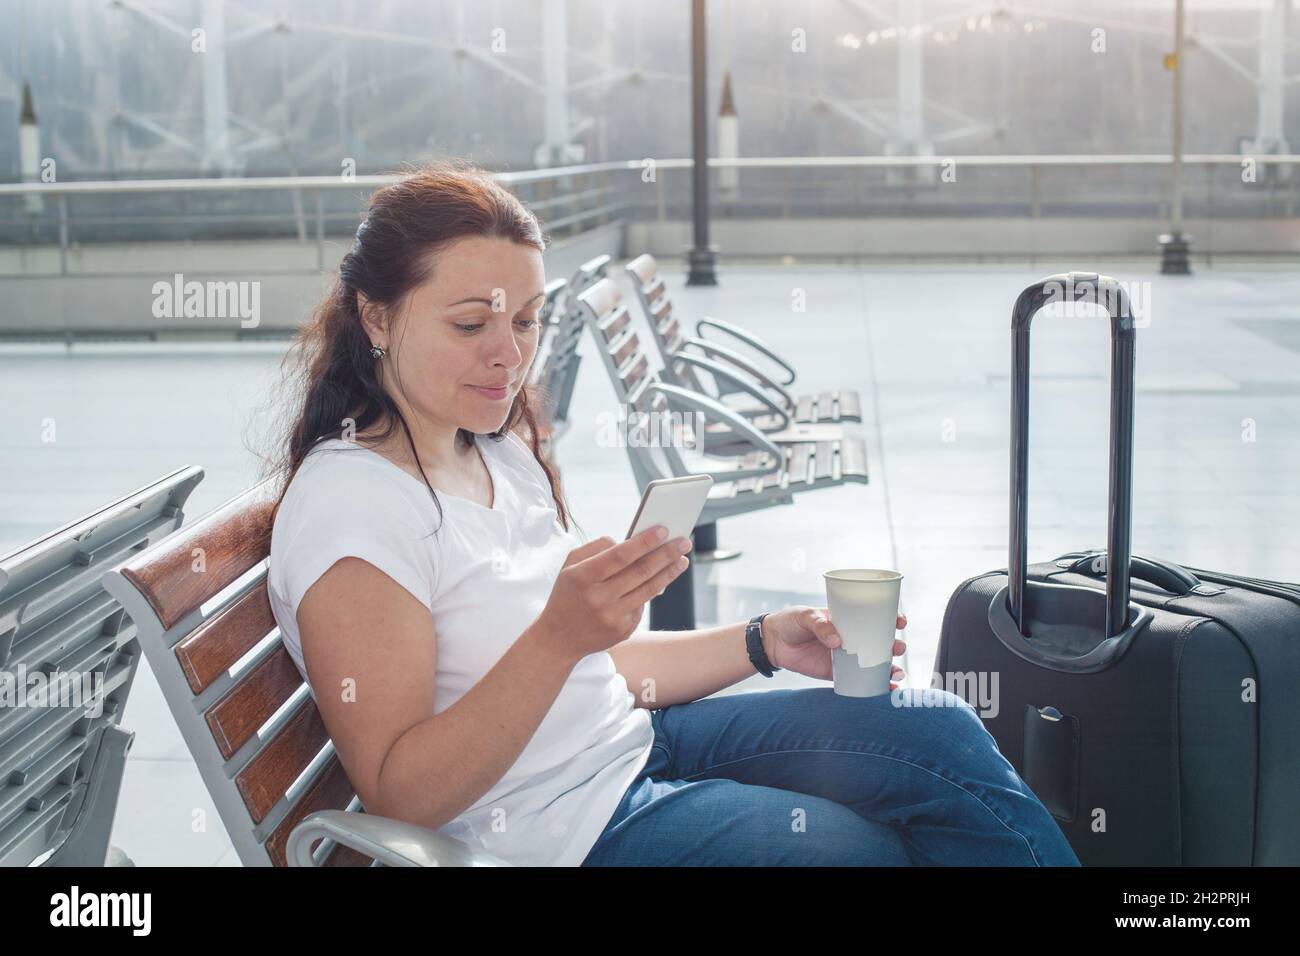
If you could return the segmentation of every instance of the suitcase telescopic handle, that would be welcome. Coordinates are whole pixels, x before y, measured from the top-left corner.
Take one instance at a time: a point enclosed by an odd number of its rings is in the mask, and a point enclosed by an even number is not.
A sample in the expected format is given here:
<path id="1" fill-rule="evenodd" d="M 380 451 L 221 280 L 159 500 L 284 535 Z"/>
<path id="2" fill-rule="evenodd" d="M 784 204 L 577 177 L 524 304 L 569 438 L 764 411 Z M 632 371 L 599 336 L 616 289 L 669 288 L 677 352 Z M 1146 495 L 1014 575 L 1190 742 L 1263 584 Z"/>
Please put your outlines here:
<path id="1" fill-rule="evenodd" d="M 1013 352 L 1011 420 L 1011 483 L 1008 599 L 1010 615 L 1021 635 L 1026 635 L 1025 600 L 1027 569 L 1027 515 L 1030 360 L 1030 328 L 1033 318 L 1044 306 L 1057 301 L 1090 302 L 1101 306 L 1109 314 L 1111 330 L 1109 502 L 1108 513 L 1106 599 L 1106 636 L 1116 637 L 1128 626 L 1131 547 L 1131 517 L 1135 342 L 1136 332 L 1128 296 L 1116 279 L 1094 273 L 1071 272 L 1048 277 L 1023 290 L 1015 303 L 1012 320 Z"/>

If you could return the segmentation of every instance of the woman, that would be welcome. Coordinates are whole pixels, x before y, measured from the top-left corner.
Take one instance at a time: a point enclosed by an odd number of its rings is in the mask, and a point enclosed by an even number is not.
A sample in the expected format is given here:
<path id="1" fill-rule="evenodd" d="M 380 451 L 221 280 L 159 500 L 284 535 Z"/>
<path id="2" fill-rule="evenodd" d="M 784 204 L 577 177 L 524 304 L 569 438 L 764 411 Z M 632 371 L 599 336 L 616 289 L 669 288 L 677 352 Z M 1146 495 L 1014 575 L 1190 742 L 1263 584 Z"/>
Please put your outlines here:
<path id="1" fill-rule="evenodd" d="M 309 684 L 341 761 L 368 811 L 444 831 L 514 863 L 554 865 L 779 864 L 1078 864 L 1055 822 L 1002 757 L 971 706 L 945 691 L 909 690 L 867 699 L 840 697 L 827 687 L 703 698 L 771 665 L 826 680 L 838 637 L 823 608 L 787 607 L 759 621 L 760 650 L 747 648 L 744 623 L 684 632 L 635 632 L 645 604 L 687 567 L 690 542 L 649 532 L 619 544 L 605 536 L 578 546 L 555 471 L 541 452 L 527 376 L 537 348 L 545 240 L 535 216 L 482 171 L 465 164 L 440 164 L 376 192 L 332 291 L 299 338 L 306 378 L 285 461 L 286 484 L 273 525 L 269 580 L 272 607 L 286 646 Z"/>

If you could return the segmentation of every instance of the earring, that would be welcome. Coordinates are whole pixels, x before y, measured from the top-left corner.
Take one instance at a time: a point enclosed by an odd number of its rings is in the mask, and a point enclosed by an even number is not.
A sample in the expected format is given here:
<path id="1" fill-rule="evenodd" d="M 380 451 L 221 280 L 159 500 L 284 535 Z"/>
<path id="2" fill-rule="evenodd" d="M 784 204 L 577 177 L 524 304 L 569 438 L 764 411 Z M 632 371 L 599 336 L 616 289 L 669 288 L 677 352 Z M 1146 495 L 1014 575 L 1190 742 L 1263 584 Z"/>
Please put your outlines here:
<path id="1" fill-rule="evenodd" d="M 372 346 L 369 353 L 376 359 L 382 358 L 386 353 L 382 347 L 376 346 Z"/>

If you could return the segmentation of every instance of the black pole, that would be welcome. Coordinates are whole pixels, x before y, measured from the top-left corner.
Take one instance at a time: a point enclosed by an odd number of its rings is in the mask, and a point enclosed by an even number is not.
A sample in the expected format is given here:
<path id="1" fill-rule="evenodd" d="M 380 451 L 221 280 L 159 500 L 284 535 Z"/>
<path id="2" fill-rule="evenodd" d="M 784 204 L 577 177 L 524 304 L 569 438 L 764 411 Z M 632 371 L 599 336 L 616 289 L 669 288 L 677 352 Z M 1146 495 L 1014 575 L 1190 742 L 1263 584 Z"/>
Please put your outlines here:
<path id="1" fill-rule="evenodd" d="M 692 121 L 694 246 L 688 251 L 689 269 L 686 285 L 717 285 L 715 268 L 716 250 L 709 242 L 708 147 L 708 119 L 705 0 L 692 0 Z"/>
<path id="2" fill-rule="evenodd" d="M 670 583 L 661 595 L 650 600 L 650 630 L 689 630 L 695 628 L 694 572 L 696 563 L 692 560 L 688 568 Z M 687 557 L 694 558 L 695 552 L 694 548 Z M 698 539 L 693 537 L 694 542 L 698 545 Z"/>

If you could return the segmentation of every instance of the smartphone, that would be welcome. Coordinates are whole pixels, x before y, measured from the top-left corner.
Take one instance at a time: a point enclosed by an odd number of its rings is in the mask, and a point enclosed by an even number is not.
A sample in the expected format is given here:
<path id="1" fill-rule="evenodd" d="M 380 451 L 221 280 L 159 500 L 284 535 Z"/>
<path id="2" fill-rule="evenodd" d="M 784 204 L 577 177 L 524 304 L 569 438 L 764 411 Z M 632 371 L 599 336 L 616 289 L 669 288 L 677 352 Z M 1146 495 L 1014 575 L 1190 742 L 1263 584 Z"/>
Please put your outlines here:
<path id="1" fill-rule="evenodd" d="M 677 478 L 654 480 L 647 485 L 627 537 L 630 538 L 657 525 L 664 525 L 669 531 L 668 541 L 682 536 L 689 539 L 705 504 L 714 479 L 707 475 L 695 475 Z"/>

